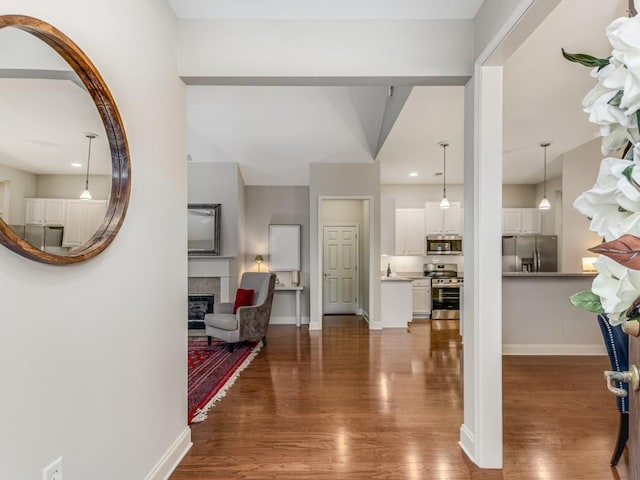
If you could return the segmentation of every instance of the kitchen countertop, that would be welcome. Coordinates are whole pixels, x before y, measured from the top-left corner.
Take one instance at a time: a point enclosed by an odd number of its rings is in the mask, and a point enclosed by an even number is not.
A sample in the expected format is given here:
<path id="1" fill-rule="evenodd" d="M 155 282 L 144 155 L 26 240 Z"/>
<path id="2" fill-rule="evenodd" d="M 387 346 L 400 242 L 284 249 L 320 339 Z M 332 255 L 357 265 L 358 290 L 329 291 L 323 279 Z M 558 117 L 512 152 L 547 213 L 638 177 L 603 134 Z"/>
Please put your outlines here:
<path id="1" fill-rule="evenodd" d="M 575 273 L 567 272 L 503 272 L 503 277 L 533 278 L 563 277 L 594 277 L 598 274 L 595 272 L 573 272 Z"/>
<path id="2" fill-rule="evenodd" d="M 401 276 L 389 276 L 391 277 L 382 276 L 381 279 L 382 282 L 411 282 L 412 280 L 413 279 L 409 278 Z"/>
<path id="3" fill-rule="evenodd" d="M 428 278 L 432 278 L 433 277 L 425 276 L 423 272 L 397 272 L 393 274 L 406 279 L 415 280 Z M 458 277 L 459 278 L 463 278 L 463 274 L 459 271 L 457 275 Z"/>

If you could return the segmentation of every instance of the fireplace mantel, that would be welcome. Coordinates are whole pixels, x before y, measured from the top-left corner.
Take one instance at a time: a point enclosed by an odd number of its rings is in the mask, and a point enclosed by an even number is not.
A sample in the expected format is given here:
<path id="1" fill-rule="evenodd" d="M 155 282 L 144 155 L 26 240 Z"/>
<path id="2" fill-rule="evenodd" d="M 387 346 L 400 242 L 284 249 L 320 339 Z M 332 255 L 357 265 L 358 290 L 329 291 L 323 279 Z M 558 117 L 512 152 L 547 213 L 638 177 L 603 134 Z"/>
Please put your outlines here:
<path id="1" fill-rule="evenodd" d="M 200 257 L 190 256 L 188 259 L 188 276 L 193 278 L 198 277 L 207 277 L 220 278 L 220 302 L 230 302 L 231 264 L 237 257 Z"/>

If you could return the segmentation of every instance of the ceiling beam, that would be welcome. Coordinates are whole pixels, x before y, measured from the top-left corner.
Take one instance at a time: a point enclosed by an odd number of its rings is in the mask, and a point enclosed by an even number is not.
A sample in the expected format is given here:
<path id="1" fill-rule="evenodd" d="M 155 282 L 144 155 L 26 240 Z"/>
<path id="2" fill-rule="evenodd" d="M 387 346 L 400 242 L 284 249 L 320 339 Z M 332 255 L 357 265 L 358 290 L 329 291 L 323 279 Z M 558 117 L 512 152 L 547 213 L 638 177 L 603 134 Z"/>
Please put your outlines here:
<path id="1" fill-rule="evenodd" d="M 393 86 L 397 87 L 426 86 L 446 86 L 454 85 L 458 86 L 465 85 L 469 80 L 470 76 L 415 76 L 393 77 L 333 77 L 324 76 L 304 77 L 300 76 L 282 77 L 253 76 L 249 77 L 233 76 L 182 76 L 181 78 L 186 85 L 203 86 L 331 86 Z"/>
<path id="2" fill-rule="evenodd" d="M 20 69 L 0 68 L 0 78 L 23 79 L 34 79 L 57 80 L 68 80 L 84 90 L 87 91 L 86 87 L 73 70 L 61 70 L 39 69 Z"/>
<path id="3" fill-rule="evenodd" d="M 393 127 L 409 96 L 414 86 L 393 86 L 389 88 L 389 93 L 387 98 L 377 145 L 373 157 L 376 158 L 386 139 Z"/>

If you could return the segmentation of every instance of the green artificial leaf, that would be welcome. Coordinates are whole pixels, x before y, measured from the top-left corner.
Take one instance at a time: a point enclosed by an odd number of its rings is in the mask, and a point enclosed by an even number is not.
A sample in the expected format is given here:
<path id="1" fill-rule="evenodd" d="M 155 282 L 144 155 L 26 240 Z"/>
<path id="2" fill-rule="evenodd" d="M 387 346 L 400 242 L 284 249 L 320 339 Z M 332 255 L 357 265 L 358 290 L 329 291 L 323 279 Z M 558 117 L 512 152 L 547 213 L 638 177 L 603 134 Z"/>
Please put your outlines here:
<path id="1" fill-rule="evenodd" d="M 586 54 L 575 54 L 567 53 L 562 47 L 562 54 L 564 58 L 572 62 L 581 64 L 581 65 L 589 67 L 597 67 L 601 69 L 606 66 L 610 63 L 609 59 L 600 59 L 596 57 Z"/>
<path id="2" fill-rule="evenodd" d="M 575 306 L 586 310 L 590 312 L 597 313 L 604 313 L 604 310 L 602 306 L 601 301 L 599 296 L 590 291 L 586 291 L 584 292 L 580 292 L 575 294 L 570 297 L 571 304 Z"/>
<path id="3" fill-rule="evenodd" d="M 632 175 L 635 164 L 629 166 L 623 170 L 623 174 L 627 180 L 632 181 Z"/>
<path id="4" fill-rule="evenodd" d="M 640 130 L 640 110 L 639 110 L 637 111 L 636 112 L 636 120 L 637 128 L 639 128 Z"/>
<path id="5" fill-rule="evenodd" d="M 620 106 L 622 98 L 624 94 L 624 90 L 619 90 L 616 94 L 608 103 L 610 105 L 618 107 Z"/>
<path id="6" fill-rule="evenodd" d="M 640 185 L 633 177 L 633 169 L 635 168 L 636 164 L 636 163 L 633 164 L 625 168 L 622 172 L 624 176 L 634 188 L 640 192 Z"/>

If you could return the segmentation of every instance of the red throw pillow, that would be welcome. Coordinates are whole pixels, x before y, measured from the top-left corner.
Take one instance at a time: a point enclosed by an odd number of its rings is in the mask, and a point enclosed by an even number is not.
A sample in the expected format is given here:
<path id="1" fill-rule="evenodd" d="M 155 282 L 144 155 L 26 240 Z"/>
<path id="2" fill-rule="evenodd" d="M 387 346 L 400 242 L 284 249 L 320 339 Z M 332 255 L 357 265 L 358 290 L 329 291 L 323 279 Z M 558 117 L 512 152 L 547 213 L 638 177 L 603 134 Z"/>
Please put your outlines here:
<path id="1" fill-rule="evenodd" d="M 253 305 L 254 290 L 244 289 L 237 289 L 235 302 L 233 310 L 233 314 L 237 314 L 236 313 L 239 307 L 248 306 Z"/>

